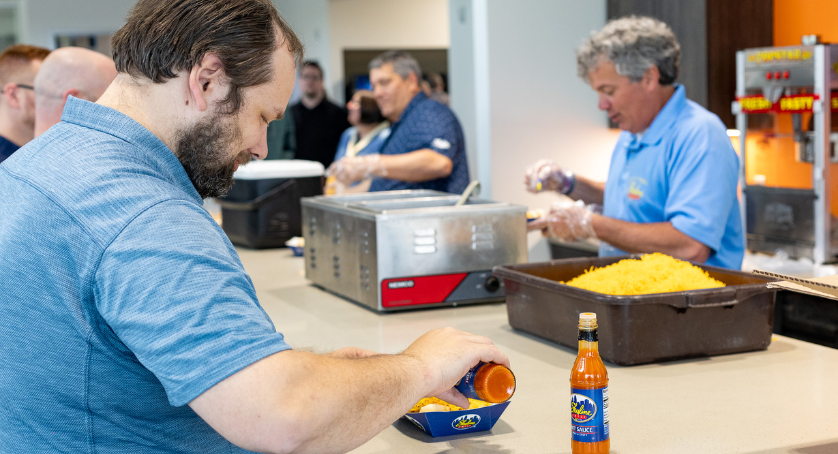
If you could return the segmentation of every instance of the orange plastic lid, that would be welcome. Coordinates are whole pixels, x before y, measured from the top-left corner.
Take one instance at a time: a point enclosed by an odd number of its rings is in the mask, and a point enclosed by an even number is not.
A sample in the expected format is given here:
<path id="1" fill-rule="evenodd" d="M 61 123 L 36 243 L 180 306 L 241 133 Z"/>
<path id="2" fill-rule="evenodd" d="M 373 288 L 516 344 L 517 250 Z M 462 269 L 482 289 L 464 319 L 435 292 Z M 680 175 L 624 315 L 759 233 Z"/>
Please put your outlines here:
<path id="1" fill-rule="evenodd" d="M 493 403 L 501 403 L 510 399 L 514 393 L 516 388 L 516 380 L 514 375 L 511 370 L 501 365 L 491 364 L 482 368 L 479 372 L 475 382 L 475 390 L 485 401 Z"/>

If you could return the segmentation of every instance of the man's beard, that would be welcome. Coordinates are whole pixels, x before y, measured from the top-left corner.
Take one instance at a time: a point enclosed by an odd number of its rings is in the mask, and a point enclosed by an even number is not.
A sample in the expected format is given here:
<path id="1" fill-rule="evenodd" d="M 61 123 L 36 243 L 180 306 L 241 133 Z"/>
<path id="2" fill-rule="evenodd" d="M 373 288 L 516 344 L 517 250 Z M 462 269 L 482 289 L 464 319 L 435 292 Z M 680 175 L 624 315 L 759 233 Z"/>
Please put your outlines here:
<path id="1" fill-rule="evenodd" d="M 251 156 L 248 150 L 230 157 L 230 148 L 240 141 L 241 135 L 241 130 L 232 120 L 234 116 L 219 114 L 215 115 L 177 132 L 175 154 L 183 166 L 193 185 L 202 199 L 223 196 L 231 189 L 233 182 L 233 175 L 239 164 L 243 165 L 250 161 Z"/>

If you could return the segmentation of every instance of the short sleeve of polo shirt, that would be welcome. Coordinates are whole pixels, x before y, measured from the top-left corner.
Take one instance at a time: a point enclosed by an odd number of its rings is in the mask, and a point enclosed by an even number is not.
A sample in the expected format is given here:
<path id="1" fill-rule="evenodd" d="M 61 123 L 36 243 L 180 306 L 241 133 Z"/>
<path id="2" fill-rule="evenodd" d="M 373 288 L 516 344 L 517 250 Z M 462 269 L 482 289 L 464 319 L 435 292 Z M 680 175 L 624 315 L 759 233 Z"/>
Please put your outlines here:
<path id="1" fill-rule="evenodd" d="M 453 161 L 455 152 L 461 147 L 458 136 L 457 121 L 451 112 L 443 106 L 437 108 L 426 108 L 419 111 L 410 120 L 409 124 L 402 127 L 410 127 L 413 134 L 418 135 L 418 141 L 424 145 L 416 149 L 428 148 L 445 156 Z M 433 104 L 426 100 L 427 105 Z"/>
<path id="2" fill-rule="evenodd" d="M 271 354 L 290 348 L 258 303 L 252 283 L 223 232 L 199 205 L 185 201 L 169 200 L 152 206 L 134 218 L 106 248 L 96 274 L 96 302 L 98 310 L 115 335 L 162 384 L 171 405 L 182 406 L 235 372 Z"/>
<path id="3" fill-rule="evenodd" d="M 665 209 L 665 217 L 676 229 L 716 251 L 720 250 L 727 223 L 733 204 L 737 203 L 738 161 L 736 154 L 723 131 L 715 131 L 711 124 L 703 124 L 692 128 L 676 138 L 673 148 L 673 158 L 669 160 L 669 188 Z"/>

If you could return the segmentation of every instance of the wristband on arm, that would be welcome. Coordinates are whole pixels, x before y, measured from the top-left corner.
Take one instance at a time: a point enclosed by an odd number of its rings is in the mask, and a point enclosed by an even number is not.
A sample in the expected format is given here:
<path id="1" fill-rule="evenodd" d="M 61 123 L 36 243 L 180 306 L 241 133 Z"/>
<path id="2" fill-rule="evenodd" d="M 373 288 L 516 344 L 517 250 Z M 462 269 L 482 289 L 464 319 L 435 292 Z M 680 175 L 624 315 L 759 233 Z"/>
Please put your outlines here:
<path id="1" fill-rule="evenodd" d="M 563 185 L 560 189 L 560 192 L 565 195 L 572 193 L 575 188 L 576 182 L 576 178 L 574 173 L 570 171 L 567 171 L 565 176 L 567 177 L 564 180 Z"/>

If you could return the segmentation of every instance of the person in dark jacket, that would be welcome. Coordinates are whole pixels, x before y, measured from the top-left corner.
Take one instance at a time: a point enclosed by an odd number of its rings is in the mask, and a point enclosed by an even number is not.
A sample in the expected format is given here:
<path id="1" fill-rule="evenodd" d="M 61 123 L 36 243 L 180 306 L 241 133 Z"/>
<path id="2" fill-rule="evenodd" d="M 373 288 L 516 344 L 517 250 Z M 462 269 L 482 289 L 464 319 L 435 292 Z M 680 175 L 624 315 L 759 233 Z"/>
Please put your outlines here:
<path id="1" fill-rule="evenodd" d="M 321 162 L 327 168 L 332 162 L 342 133 L 351 126 L 347 119 L 347 111 L 327 99 L 323 83 L 323 70 L 316 61 L 305 61 L 302 66 L 300 74 L 302 97 L 299 103 L 293 105 L 290 110 L 294 120 L 294 124 L 296 143 L 295 159 L 301 159 Z"/>

